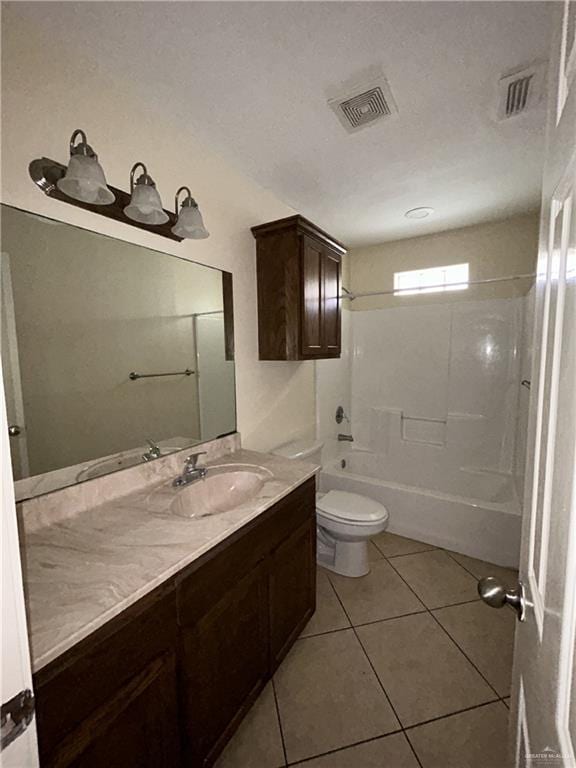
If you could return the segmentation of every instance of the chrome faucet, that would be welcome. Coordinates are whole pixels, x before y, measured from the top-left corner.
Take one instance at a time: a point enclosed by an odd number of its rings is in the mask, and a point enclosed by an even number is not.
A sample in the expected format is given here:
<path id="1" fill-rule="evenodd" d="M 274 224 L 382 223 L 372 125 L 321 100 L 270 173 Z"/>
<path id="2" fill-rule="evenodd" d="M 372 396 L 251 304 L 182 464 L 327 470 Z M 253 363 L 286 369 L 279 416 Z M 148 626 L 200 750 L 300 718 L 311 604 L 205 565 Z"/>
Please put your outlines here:
<path id="1" fill-rule="evenodd" d="M 156 459 L 161 457 L 161 450 L 159 446 L 152 440 L 147 438 L 146 441 L 150 447 L 148 451 L 147 451 L 142 455 L 142 459 L 146 462 Z"/>
<path id="2" fill-rule="evenodd" d="M 198 458 L 206 453 L 205 451 L 201 451 L 187 456 L 182 474 L 175 478 L 172 484 L 175 487 L 185 486 L 189 484 L 205 477 L 208 471 L 206 467 L 197 467 Z"/>
<path id="3" fill-rule="evenodd" d="M 343 442 L 353 442 L 354 440 L 353 436 L 352 435 L 342 434 L 338 434 L 337 436 L 337 440 Z"/>

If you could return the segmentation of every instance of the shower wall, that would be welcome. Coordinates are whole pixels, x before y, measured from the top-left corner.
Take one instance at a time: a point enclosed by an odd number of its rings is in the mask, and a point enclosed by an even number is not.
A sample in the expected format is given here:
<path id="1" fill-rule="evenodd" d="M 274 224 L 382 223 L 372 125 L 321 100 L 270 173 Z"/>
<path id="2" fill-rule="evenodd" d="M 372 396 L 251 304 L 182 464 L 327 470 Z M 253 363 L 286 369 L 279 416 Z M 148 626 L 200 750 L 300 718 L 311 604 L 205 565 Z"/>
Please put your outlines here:
<path id="1" fill-rule="evenodd" d="M 520 349 L 524 298 L 508 298 L 382 309 L 352 313 L 353 358 L 352 365 L 351 407 L 356 447 L 393 457 L 395 462 L 433 456 L 433 463 L 455 462 L 460 466 L 511 474 L 515 467 L 515 447 L 520 391 Z"/>

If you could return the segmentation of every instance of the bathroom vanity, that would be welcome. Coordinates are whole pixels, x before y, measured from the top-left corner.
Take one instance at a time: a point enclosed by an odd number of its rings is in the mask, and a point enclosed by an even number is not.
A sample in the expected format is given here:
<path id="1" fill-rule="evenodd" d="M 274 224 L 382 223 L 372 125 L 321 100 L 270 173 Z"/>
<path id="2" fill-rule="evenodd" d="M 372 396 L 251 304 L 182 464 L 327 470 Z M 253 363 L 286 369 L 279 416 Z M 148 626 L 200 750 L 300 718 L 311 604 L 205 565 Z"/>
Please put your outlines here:
<path id="1" fill-rule="evenodd" d="M 50 574 L 50 530 L 43 528 L 29 535 L 25 558 L 45 560 L 28 563 L 32 649 L 38 668 L 34 676 L 40 753 L 43 767 L 169 768 L 212 765 L 250 707 L 315 610 L 315 466 L 240 450 L 226 457 L 226 462 L 262 460 L 273 476 L 258 497 L 217 516 L 192 519 L 168 514 L 159 499 L 170 492 L 164 482 L 160 496 L 149 490 L 87 512 L 60 525 L 60 536 L 71 533 L 77 543 L 93 534 L 96 550 L 85 549 L 85 569 L 94 568 L 94 579 L 103 578 L 101 598 L 117 615 L 99 626 L 103 613 L 89 625 L 95 629 L 61 653 L 56 650 L 85 632 L 80 616 L 85 608 L 81 576 L 70 573 L 71 583 L 61 586 L 59 615 L 50 619 L 38 604 L 41 599 L 40 571 Z M 126 583 L 136 581 L 131 560 L 152 555 L 145 569 L 151 584 L 159 580 L 161 571 L 172 573 L 134 602 L 125 584 L 117 583 L 117 598 L 111 597 L 112 581 L 124 570 L 111 559 L 112 577 L 99 572 L 98 533 L 110 536 L 109 552 L 122 550 L 122 515 L 130 522 L 129 510 L 144 499 L 142 528 L 135 532 L 125 554 Z M 173 550 L 172 564 L 166 560 L 169 539 L 179 539 L 188 530 L 190 555 L 181 557 L 185 543 Z M 155 534 L 157 522 L 165 534 L 164 541 Z M 42 615 L 50 630 L 42 637 Z M 148 536 L 157 537 L 158 555 Z M 159 573 L 149 570 L 155 558 Z M 67 566 L 61 564 L 58 582 Z"/>

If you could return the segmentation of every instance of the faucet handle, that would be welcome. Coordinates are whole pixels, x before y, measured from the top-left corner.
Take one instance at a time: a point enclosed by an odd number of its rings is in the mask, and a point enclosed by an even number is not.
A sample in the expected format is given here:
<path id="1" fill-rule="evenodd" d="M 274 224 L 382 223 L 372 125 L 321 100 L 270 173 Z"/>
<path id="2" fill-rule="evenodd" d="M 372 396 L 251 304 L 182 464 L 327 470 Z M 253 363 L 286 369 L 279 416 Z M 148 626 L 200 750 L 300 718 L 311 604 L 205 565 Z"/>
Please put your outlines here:
<path id="1" fill-rule="evenodd" d="M 199 457 L 206 454 L 206 451 L 201 451 L 190 454 L 186 460 L 186 465 L 191 467 L 192 469 L 196 468 Z"/>

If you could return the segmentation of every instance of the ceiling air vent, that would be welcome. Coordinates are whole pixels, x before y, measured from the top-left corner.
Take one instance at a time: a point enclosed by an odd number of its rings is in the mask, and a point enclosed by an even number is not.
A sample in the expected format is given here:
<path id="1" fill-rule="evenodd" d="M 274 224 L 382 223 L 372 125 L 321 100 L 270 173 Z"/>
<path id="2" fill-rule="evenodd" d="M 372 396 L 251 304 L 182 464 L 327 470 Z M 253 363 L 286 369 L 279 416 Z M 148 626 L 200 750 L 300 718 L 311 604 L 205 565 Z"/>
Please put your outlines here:
<path id="1" fill-rule="evenodd" d="M 386 80 L 382 78 L 377 82 L 366 84 L 340 97 L 328 100 L 328 104 L 335 113 L 340 122 L 349 133 L 355 132 L 384 118 L 388 118 L 398 111 Z"/>
<path id="2" fill-rule="evenodd" d="M 499 82 L 498 119 L 502 121 L 524 113 L 531 109 L 540 102 L 543 92 L 544 70 L 544 64 L 539 62 L 508 75 L 502 77 Z"/>

